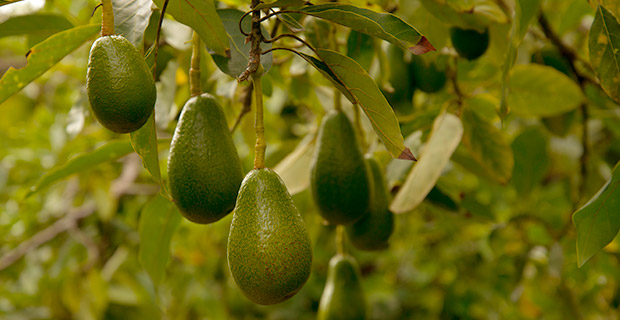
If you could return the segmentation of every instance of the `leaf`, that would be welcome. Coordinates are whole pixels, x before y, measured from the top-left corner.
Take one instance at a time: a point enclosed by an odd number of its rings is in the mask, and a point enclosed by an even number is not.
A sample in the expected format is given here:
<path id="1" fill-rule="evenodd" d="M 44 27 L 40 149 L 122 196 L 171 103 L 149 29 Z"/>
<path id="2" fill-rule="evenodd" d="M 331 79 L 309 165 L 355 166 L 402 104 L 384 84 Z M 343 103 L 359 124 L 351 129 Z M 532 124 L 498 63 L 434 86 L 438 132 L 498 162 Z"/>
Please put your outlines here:
<path id="1" fill-rule="evenodd" d="M 298 11 L 310 15 L 343 25 L 352 29 L 390 42 L 417 55 L 420 55 L 430 51 L 435 51 L 435 49 L 426 38 L 422 35 L 412 26 L 395 15 L 388 13 L 379 13 L 366 9 L 356 7 L 351 5 L 337 4 L 323 4 L 304 7 Z"/>
<path id="2" fill-rule="evenodd" d="M 34 34 L 50 34 L 73 28 L 73 24 L 64 17 L 59 15 L 49 14 L 34 14 L 30 15 L 26 15 L 13 17 L 0 24 L 0 37 Z"/>
<path id="3" fill-rule="evenodd" d="M 9 68 L 0 80 L 0 104 L 38 77 L 57 63 L 64 57 L 81 45 L 100 30 L 100 25 L 87 25 L 70 29 L 56 34 L 48 38 L 31 49 L 27 57 L 28 61 L 26 66 L 19 69 Z"/>
<path id="4" fill-rule="evenodd" d="M 152 12 L 151 9 L 152 0 L 113 0 L 112 2 L 114 14 L 115 33 L 122 35 L 136 47 L 140 49 L 143 47 L 143 41 L 144 33 L 149 23 L 150 17 Z"/>
<path id="5" fill-rule="evenodd" d="M 280 21 L 285 25 L 294 33 L 296 33 L 301 32 L 305 30 L 303 26 L 294 18 L 290 15 L 285 13 L 279 15 Z"/>
<path id="6" fill-rule="evenodd" d="M 326 63 L 312 56 L 299 52 L 296 53 L 305 60 L 318 71 L 329 80 L 331 81 L 334 86 L 342 92 L 347 99 L 353 102 L 355 98 L 342 82 Z"/>
<path id="7" fill-rule="evenodd" d="M 154 113 L 153 113 L 142 128 L 130 133 L 130 137 L 132 146 L 135 151 L 141 158 L 144 166 L 148 171 L 156 182 L 161 185 L 162 181 L 159 163 L 158 148 L 158 144 L 156 132 L 156 128 L 154 118 Z"/>
<path id="8" fill-rule="evenodd" d="M 261 3 L 253 9 L 258 10 L 262 10 L 270 8 L 276 8 L 274 7 L 282 8 L 290 6 L 301 6 L 305 5 L 306 1 L 302 0 L 279 0 L 269 3 Z"/>
<path id="9" fill-rule="evenodd" d="M 297 145 L 295 149 L 275 166 L 274 170 L 284 182 L 290 194 L 293 195 L 303 191 L 310 185 L 310 168 L 313 157 L 316 135 L 312 134 L 309 134 Z"/>
<path id="10" fill-rule="evenodd" d="M 534 116 L 545 117 L 558 115 L 577 108 L 583 102 L 585 98 L 578 85 L 567 76 L 551 67 L 537 64 L 515 66 L 511 73 L 510 80 L 510 92 L 507 100 L 512 112 L 520 116 Z"/>
<path id="11" fill-rule="evenodd" d="M 620 229 L 620 162 L 618 162 L 613 170 L 612 178 L 600 189 L 598 193 L 591 198 L 588 203 L 574 213 L 573 220 L 577 230 L 577 250 L 578 264 L 580 267 L 602 248 L 611 242 L 617 234 Z"/>
<path id="12" fill-rule="evenodd" d="M 614 15 L 604 7 L 599 5 L 596 11 L 595 18 L 591 27 L 589 37 L 589 53 L 592 66 L 605 92 L 616 102 L 620 102 L 620 25 Z"/>
<path id="13" fill-rule="evenodd" d="M 229 41 L 226 35 L 226 30 L 222 21 L 218 15 L 214 4 L 212 0 L 170 0 L 167 7 L 166 12 L 172 16 L 178 21 L 190 27 L 197 32 L 204 43 L 216 54 L 225 57 L 229 56 Z M 164 0 L 152 0 L 160 9 L 163 6 Z"/>
<path id="14" fill-rule="evenodd" d="M 239 21 L 244 13 L 238 10 L 232 9 L 222 9 L 217 11 L 230 38 L 230 58 L 217 55 L 213 57 L 215 63 L 221 71 L 235 78 L 245 70 L 248 64 L 249 54 L 251 43 L 245 43 L 246 37 L 239 31 Z M 272 64 L 272 52 L 261 56 L 261 63 L 265 73 L 269 70 Z M 249 32 L 251 28 L 251 19 L 247 16 L 242 23 L 244 31 Z M 264 51 L 271 48 L 271 44 L 267 43 L 262 43 L 260 48 Z M 262 27 L 262 33 L 265 38 L 269 38 L 267 31 Z"/>
<path id="15" fill-rule="evenodd" d="M 516 16 L 518 23 L 518 31 L 516 34 L 516 39 L 512 40 L 520 43 L 527 32 L 533 18 L 537 16 L 542 0 L 517 0 L 516 3 Z"/>
<path id="16" fill-rule="evenodd" d="M 404 146 L 403 139 L 398 121 L 391 107 L 374 81 L 362 67 L 354 60 L 335 51 L 330 50 L 318 49 L 317 53 L 354 99 L 351 103 L 359 104 L 371 123 L 375 131 L 392 157 L 411 160 L 415 160 L 415 158 L 409 149 Z"/>
<path id="17" fill-rule="evenodd" d="M 347 41 L 347 56 L 358 62 L 367 72 L 370 68 L 371 64 L 374 57 L 374 48 L 373 44 L 374 42 L 372 37 L 366 34 L 352 30 L 350 31 Z"/>
<path id="18" fill-rule="evenodd" d="M 512 174 L 514 162 L 512 151 L 503 134 L 499 129 L 479 115 L 473 109 L 477 106 L 473 103 L 466 100 L 466 106 L 463 110 L 461 116 L 464 129 L 463 140 L 463 144 L 468 150 L 475 161 L 479 163 L 481 167 L 485 169 L 490 177 L 503 184 L 508 182 Z"/>
<path id="19" fill-rule="evenodd" d="M 512 178 L 512 182 L 519 194 L 523 195 L 527 195 L 542 181 L 549 166 L 550 162 L 548 151 L 548 140 L 542 131 L 538 128 L 531 128 L 524 131 L 514 139 L 511 146 L 514 154 L 514 165 Z"/>
<path id="20" fill-rule="evenodd" d="M 71 159 L 64 164 L 50 170 L 41 177 L 34 187 L 33 186 L 26 196 L 27 197 L 58 181 L 63 179 L 71 175 L 97 166 L 102 163 L 117 159 L 131 153 L 133 150 L 129 141 L 123 140 L 116 140 L 109 142 L 93 151 L 80 154 Z"/>
<path id="21" fill-rule="evenodd" d="M 22 1 L 23 0 L 0 0 L 0 6 L 2 6 L 15 3 Z"/>
<path id="22" fill-rule="evenodd" d="M 427 143 L 418 161 L 410 172 L 402 186 L 390 205 L 390 209 L 395 213 L 404 213 L 412 210 L 418 206 L 426 197 L 433 188 L 453 153 L 459 144 L 463 135 L 463 126 L 460 119 L 456 116 L 450 113 L 446 113 L 437 117 L 433 125 L 433 128 Z"/>
<path id="23" fill-rule="evenodd" d="M 157 196 L 147 203 L 141 212 L 139 224 L 140 245 L 139 250 L 139 260 L 144 269 L 146 270 L 154 284 L 158 284 L 163 278 L 171 257 L 170 248 L 171 240 L 181 221 L 181 216 L 172 202 L 158 194 Z"/>

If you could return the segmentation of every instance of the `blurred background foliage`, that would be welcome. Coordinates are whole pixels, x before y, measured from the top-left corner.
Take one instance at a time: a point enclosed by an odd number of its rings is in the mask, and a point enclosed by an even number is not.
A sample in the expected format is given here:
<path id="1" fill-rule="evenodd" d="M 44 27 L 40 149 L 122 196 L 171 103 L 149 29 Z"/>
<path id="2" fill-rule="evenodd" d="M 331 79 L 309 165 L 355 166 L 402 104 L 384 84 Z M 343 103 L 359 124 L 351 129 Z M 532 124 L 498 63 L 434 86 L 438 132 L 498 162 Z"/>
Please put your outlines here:
<path id="1" fill-rule="evenodd" d="M 576 234 L 570 216 L 611 178 L 611 170 L 620 158 L 620 109 L 597 85 L 582 85 L 588 112 L 586 144 L 582 143 L 584 125 L 582 109 L 574 107 L 566 111 L 510 113 L 501 124 L 498 114 L 502 87 L 502 68 L 509 45 L 511 1 L 473 1 L 480 14 L 470 19 L 441 19 L 442 1 L 352 0 L 352 4 L 396 13 L 426 36 L 438 50 L 419 58 L 451 73 L 437 92 L 414 91 L 413 96 L 391 97 L 407 144 L 418 156 L 436 117 L 444 108 L 454 109 L 454 80 L 469 97 L 462 103 L 476 112 L 462 141 L 431 192 L 416 209 L 396 216 L 396 228 L 387 251 L 364 252 L 348 247 L 362 267 L 363 285 L 372 319 L 617 319 L 620 315 L 620 249 L 616 239 L 579 269 L 575 251 Z M 314 319 L 331 257 L 335 252 L 333 227 L 323 226 L 307 187 L 310 147 L 282 173 L 309 230 L 314 248 L 313 273 L 297 296 L 276 306 L 257 306 L 243 297 L 231 278 L 226 261 L 226 240 L 232 215 L 212 225 L 196 225 L 183 219 L 171 240 L 171 261 L 161 282 L 155 286 L 139 261 L 140 240 L 157 243 L 157 238 L 139 235 L 139 218 L 146 203 L 160 190 L 135 153 L 89 166 L 27 197 L 28 190 L 46 173 L 80 154 L 88 154 L 112 140 L 129 141 L 128 135 L 116 135 L 102 128 L 93 118 L 86 99 L 85 80 L 89 41 L 0 106 L 0 319 Z M 277 167 L 305 137 L 314 135 L 324 110 L 332 108 L 332 90 L 328 81 L 298 58 L 274 53 L 274 65 L 263 80 L 266 105 L 267 166 Z M 156 119 L 160 144 L 160 165 L 165 176 L 168 146 L 180 109 L 189 96 L 188 76 L 191 30 L 168 16 L 164 21 L 158 64 Z M 0 6 L 0 23 L 21 15 L 33 24 L 35 17 L 54 15 L 47 30 L 4 32 L 0 24 L 0 73 L 26 65 L 25 53 L 35 44 L 60 30 L 101 21 L 98 13 L 91 17 L 97 1 L 43 0 Z M 541 10 L 553 32 L 586 61 L 588 32 L 596 11 L 584 0 L 542 0 Z M 563 72 L 576 83 L 577 78 L 535 18 L 516 54 L 517 65 L 547 64 Z M 246 85 L 221 72 L 206 52 L 202 60 L 203 90 L 219 97 L 231 126 L 242 108 Z M 456 60 L 448 35 L 451 25 L 488 25 L 491 46 L 478 61 Z M 401 84 L 390 81 L 386 66 L 394 63 L 386 44 L 371 39 L 357 57 L 386 93 Z M 413 163 L 390 159 L 365 120 L 366 138 L 385 172 L 393 196 L 403 183 Z M 249 112 L 233 135 L 246 172 L 252 167 L 254 139 L 253 114 Z M 306 38 L 318 47 L 331 26 L 315 19 L 305 19 Z M 159 9 L 155 5 L 144 36 L 145 50 L 154 42 Z M 502 135 L 507 147 L 500 154 L 486 147 L 490 132 Z M 514 164 L 504 181 L 487 168 L 490 162 Z M 249 9 L 249 0 L 221 0 L 217 7 Z M 338 26 L 335 33 L 344 53 L 349 30 Z M 486 125 L 496 128 L 478 135 L 468 129 Z M 406 65 L 413 63 L 410 55 L 396 52 Z M 475 145 L 482 145 L 482 153 L 475 153 Z"/>

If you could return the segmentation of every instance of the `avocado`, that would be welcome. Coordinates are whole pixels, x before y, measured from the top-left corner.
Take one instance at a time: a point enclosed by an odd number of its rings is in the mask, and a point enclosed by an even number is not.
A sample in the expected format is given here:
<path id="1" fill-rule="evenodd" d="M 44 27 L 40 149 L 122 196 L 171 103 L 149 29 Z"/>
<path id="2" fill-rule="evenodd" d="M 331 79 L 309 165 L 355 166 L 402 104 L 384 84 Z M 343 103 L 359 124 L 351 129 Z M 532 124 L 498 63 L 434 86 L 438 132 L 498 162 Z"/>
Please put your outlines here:
<path id="1" fill-rule="evenodd" d="M 214 97 L 208 94 L 202 94 L 189 99 L 185 105 L 179 119 L 172 139 L 168 162 L 168 171 L 171 194 L 174 202 L 185 217 L 191 221 L 204 224 L 211 223 L 219 220 L 233 210 L 238 191 L 243 179 L 242 167 L 221 107 Z"/>
<path id="2" fill-rule="evenodd" d="M 380 250 L 388 247 L 388 240 L 394 229 L 394 214 L 389 211 L 389 197 L 384 178 L 380 168 L 376 160 L 371 156 L 367 154 L 366 159 L 372 175 L 373 185 L 370 209 L 368 214 L 352 225 L 346 227 L 347 234 L 355 247 L 362 250 Z"/>
<path id="3" fill-rule="evenodd" d="M 230 271 L 234 280 L 244 295 L 253 302 L 265 305 L 275 304 L 290 298 L 298 292 L 307 280 L 310 274 L 312 262 L 312 252 L 310 239 L 303 220 L 281 178 L 272 169 L 263 168 L 250 171 L 244 179 L 239 192 L 228 239 L 228 251 L 227 255 Z"/>
<path id="4" fill-rule="evenodd" d="M 387 53 L 388 63 L 390 75 L 389 82 L 394 91 L 381 90 L 392 107 L 397 113 L 406 115 L 413 113 L 413 108 L 412 99 L 416 86 L 414 77 L 409 72 L 409 67 L 404 58 L 404 51 L 396 46 L 394 45 L 389 45 Z"/>
<path id="5" fill-rule="evenodd" d="M 368 212 L 370 201 L 371 185 L 370 174 L 359 147 L 354 129 L 348 117 L 341 111 L 330 111 L 324 117 L 319 130 L 316 149 L 313 159 L 311 171 L 311 188 L 313 196 L 322 217 L 331 224 L 349 225 L 358 220 Z"/>
<path id="6" fill-rule="evenodd" d="M 337 254 L 330 260 L 326 284 L 320 300 L 317 320 L 361 320 L 366 319 L 366 303 L 361 284 L 361 276 L 358 264 L 353 257 L 347 255 Z"/>
<path id="7" fill-rule="evenodd" d="M 484 54 L 488 47 L 489 43 L 489 31 L 487 27 L 483 32 L 473 29 L 466 29 L 458 27 L 452 27 L 450 30 L 450 35 L 453 46 L 459 55 L 464 58 L 470 60 L 475 60 Z"/>
<path id="8" fill-rule="evenodd" d="M 111 35 L 98 38 L 91 47 L 88 64 L 86 85 L 88 98 L 95 117 L 106 128 L 117 133 L 129 133 L 141 128 L 146 122 L 152 113 L 156 99 L 156 90 L 152 74 L 143 57 L 129 41 L 120 35 Z"/>
<path id="9" fill-rule="evenodd" d="M 447 78 L 445 70 L 440 70 L 435 61 L 426 61 L 424 58 L 414 55 L 410 64 L 409 65 L 409 69 L 410 73 L 415 80 L 416 86 L 417 88 L 426 93 L 434 93 L 442 89 L 445 85 Z"/>

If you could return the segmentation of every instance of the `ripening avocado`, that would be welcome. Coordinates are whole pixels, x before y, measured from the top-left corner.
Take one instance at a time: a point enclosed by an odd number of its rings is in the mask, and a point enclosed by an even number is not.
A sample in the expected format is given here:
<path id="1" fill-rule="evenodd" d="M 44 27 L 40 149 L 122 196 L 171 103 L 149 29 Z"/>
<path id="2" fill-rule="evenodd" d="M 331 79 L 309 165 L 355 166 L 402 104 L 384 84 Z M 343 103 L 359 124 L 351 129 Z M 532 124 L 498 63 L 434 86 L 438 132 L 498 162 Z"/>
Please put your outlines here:
<path id="1" fill-rule="evenodd" d="M 120 35 L 111 35 L 98 38 L 93 44 L 90 51 L 87 73 L 86 87 L 89 101 L 94 114 L 98 121 L 106 128 L 117 133 L 129 133 L 141 128 L 146 122 L 152 113 L 156 99 L 156 89 L 152 75 L 143 57 L 129 41 Z"/>
<path id="2" fill-rule="evenodd" d="M 466 29 L 458 27 L 452 27 L 450 30 L 450 35 L 453 46 L 459 55 L 464 58 L 470 60 L 475 60 L 484 54 L 488 47 L 489 43 L 489 31 L 487 27 L 483 32 L 473 29 Z"/>
<path id="3" fill-rule="evenodd" d="M 322 217 L 331 224 L 349 225 L 357 221 L 368 212 L 370 201 L 371 185 L 370 174 L 359 147 L 354 129 L 348 117 L 341 111 L 330 111 L 324 117 L 319 130 L 316 149 L 311 170 L 311 189 L 316 204 Z"/>
<path id="4" fill-rule="evenodd" d="M 354 258 L 348 255 L 337 254 L 330 260 L 326 284 L 320 300 L 317 320 L 361 320 L 366 319 L 366 303 L 361 284 L 361 276 L 358 264 Z"/>
<path id="5" fill-rule="evenodd" d="M 404 58 L 404 51 L 396 46 L 394 45 L 389 45 L 387 53 L 389 72 L 390 73 L 389 82 L 393 90 L 393 91 L 382 90 L 384 95 L 394 110 L 400 114 L 409 114 L 413 112 L 413 107 L 412 100 L 415 89 L 415 82 L 414 78 L 409 72 L 409 67 Z"/>
<path id="6" fill-rule="evenodd" d="M 389 211 L 389 197 L 384 178 L 378 163 L 371 155 L 367 155 L 366 159 L 372 175 L 373 184 L 370 208 L 369 213 L 353 224 L 346 227 L 349 238 L 355 247 L 361 250 L 380 250 L 388 247 L 388 240 L 394 229 L 394 214 Z"/>
<path id="7" fill-rule="evenodd" d="M 307 280 L 310 274 L 312 262 L 312 252 L 310 239 L 303 220 L 283 182 L 273 170 L 266 168 L 251 170 L 245 178 L 239 192 L 228 239 L 228 263 L 232 277 L 244 295 L 253 302 L 264 305 L 276 304 L 290 298 L 298 292 Z"/>
<path id="8" fill-rule="evenodd" d="M 416 87 L 422 91 L 428 93 L 434 93 L 442 89 L 445 85 L 447 78 L 445 70 L 440 70 L 435 61 L 426 61 L 424 58 L 414 55 L 410 64 L 409 72 L 415 80 Z"/>
<path id="9" fill-rule="evenodd" d="M 214 97 L 208 94 L 202 94 L 189 99 L 185 105 L 179 119 L 172 139 L 168 162 L 168 168 L 170 191 L 174 202 L 184 217 L 193 222 L 205 224 L 214 222 L 219 220 L 233 210 L 238 191 L 243 179 L 242 167 L 222 109 Z"/>

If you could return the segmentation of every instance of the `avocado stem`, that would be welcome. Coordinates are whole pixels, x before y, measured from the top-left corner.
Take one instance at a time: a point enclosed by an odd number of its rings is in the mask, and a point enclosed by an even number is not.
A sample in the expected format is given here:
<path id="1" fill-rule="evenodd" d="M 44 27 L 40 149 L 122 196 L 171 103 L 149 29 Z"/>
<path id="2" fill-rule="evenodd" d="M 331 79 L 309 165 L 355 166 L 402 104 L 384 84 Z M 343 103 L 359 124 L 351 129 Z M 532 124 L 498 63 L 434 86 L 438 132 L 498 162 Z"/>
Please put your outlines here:
<path id="1" fill-rule="evenodd" d="M 112 0 L 102 0 L 102 23 L 101 36 L 106 36 L 115 34 L 114 27 L 114 17 L 112 4 Z"/>
<path id="2" fill-rule="evenodd" d="M 262 67 L 259 66 L 259 70 L 251 75 L 254 89 L 255 105 L 256 105 L 255 112 L 255 121 L 256 141 L 255 148 L 254 169 L 260 169 L 265 167 L 265 160 L 266 142 L 264 132 L 263 112 L 262 85 L 261 81 L 262 71 Z"/>
<path id="3" fill-rule="evenodd" d="M 360 111 L 361 106 L 357 103 L 353 105 L 354 111 L 355 121 L 355 125 L 357 136 L 359 140 L 359 144 L 358 144 L 363 154 L 367 151 L 368 146 L 367 146 L 363 128 L 362 125 Z"/>
<path id="4" fill-rule="evenodd" d="M 201 41 L 199 35 L 194 31 L 192 39 L 192 51 L 190 71 L 190 79 L 189 83 L 191 96 L 199 96 L 202 92 L 200 82 L 201 73 L 200 68 L 200 51 Z"/>
<path id="5" fill-rule="evenodd" d="M 337 253 L 341 255 L 345 255 L 345 247 L 344 243 L 345 241 L 344 226 L 339 224 L 336 228 L 336 243 Z"/>

